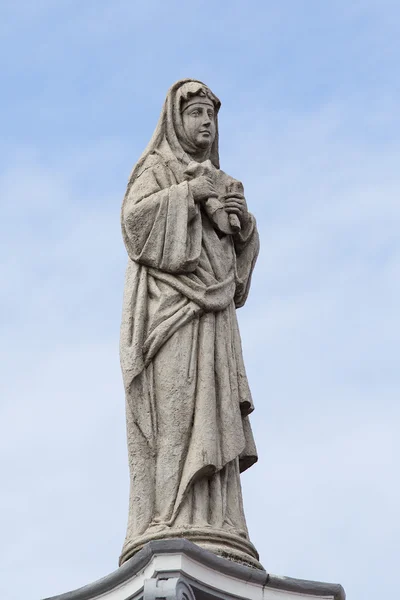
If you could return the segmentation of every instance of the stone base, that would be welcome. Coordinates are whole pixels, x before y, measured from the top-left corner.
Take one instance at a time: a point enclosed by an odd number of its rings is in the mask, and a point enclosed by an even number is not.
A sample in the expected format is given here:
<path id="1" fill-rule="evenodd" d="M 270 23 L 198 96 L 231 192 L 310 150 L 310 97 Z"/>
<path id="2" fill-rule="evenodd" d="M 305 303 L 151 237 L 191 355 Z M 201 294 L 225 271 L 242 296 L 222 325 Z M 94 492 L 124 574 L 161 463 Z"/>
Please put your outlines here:
<path id="1" fill-rule="evenodd" d="M 125 546 L 119 562 L 120 566 L 126 561 L 132 557 L 148 543 L 164 539 L 178 538 L 182 538 L 194 543 L 202 548 L 220 556 L 247 566 L 265 570 L 260 562 L 257 550 L 251 542 L 247 539 L 226 531 L 209 528 L 193 528 L 189 529 L 170 529 L 164 532 L 156 532 L 136 538 L 133 544 Z"/>
<path id="2" fill-rule="evenodd" d="M 259 568 L 253 568 L 216 555 L 184 539 L 169 539 L 149 542 L 115 572 L 95 582 L 77 590 L 56 596 L 46 600 L 148 600 L 239 600 L 317 600 L 346 600 L 343 588 L 339 585 L 307 581 L 271 575 Z"/>

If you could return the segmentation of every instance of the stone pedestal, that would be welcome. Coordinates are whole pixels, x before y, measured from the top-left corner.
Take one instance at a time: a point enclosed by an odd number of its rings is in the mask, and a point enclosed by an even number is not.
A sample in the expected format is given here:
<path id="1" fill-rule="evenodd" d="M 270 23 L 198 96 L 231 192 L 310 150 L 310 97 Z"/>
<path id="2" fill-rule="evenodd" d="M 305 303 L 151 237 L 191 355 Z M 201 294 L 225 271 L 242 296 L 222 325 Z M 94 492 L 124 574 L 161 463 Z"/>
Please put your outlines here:
<path id="1" fill-rule="evenodd" d="M 343 588 L 339 585 L 315 582 L 271 575 L 265 571 L 240 564 L 217 556 L 184 539 L 171 539 L 150 542 L 139 552 L 111 574 L 82 588 L 56 596 L 47 600 L 144 600 L 233 600 L 237 599 L 260 600 L 346 600 Z"/>

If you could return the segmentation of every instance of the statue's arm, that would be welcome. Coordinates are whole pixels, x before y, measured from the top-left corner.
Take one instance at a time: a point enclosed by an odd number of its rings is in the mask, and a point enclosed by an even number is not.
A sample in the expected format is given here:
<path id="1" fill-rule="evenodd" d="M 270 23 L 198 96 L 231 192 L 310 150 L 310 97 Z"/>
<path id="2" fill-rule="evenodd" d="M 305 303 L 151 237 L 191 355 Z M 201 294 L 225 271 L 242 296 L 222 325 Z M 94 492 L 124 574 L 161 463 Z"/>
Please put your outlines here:
<path id="1" fill-rule="evenodd" d="M 243 306 L 246 301 L 250 287 L 252 274 L 259 252 L 259 237 L 255 217 L 250 213 L 248 213 L 248 218 L 245 225 L 241 230 L 233 236 L 236 256 L 236 285 L 235 302 L 236 308 Z"/>
<path id="2" fill-rule="evenodd" d="M 182 273 L 195 270 L 199 258 L 201 249 L 201 224 L 199 212 L 195 204 L 188 181 L 171 185 L 168 173 L 163 165 L 156 165 L 145 170 L 134 182 L 124 202 L 122 213 L 122 226 L 124 238 L 128 253 L 131 259 L 142 264 L 172 273 Z"/>

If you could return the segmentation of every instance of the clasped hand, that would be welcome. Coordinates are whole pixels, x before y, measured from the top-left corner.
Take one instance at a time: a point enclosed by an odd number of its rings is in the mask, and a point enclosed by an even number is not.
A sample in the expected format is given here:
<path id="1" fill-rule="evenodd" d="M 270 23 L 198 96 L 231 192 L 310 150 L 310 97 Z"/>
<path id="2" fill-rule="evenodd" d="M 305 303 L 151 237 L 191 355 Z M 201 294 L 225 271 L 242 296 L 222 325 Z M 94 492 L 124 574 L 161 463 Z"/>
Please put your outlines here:
<path id="1" fill-rule="evenodd" d="M 201 202 L 206 200 L 211 197 L 219 198 L 228 214 L 233 214 L 237 215 L 242 225 L 248 220 L 248 213 L 247 204 L 244 196 L 237 192 L 231 192 L 219 197 L 212 179 L 211 176 L 203 175 L 190 180 L 189 184 L 195 202 Z"/>

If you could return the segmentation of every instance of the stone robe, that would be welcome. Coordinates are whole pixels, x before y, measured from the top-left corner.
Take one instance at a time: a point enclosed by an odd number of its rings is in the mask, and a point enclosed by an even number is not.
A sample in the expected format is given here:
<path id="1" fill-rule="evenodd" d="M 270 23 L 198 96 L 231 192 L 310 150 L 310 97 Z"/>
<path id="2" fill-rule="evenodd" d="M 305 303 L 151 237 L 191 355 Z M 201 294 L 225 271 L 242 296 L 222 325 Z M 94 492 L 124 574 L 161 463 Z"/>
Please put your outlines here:
<path id="1" fill-rule="evenodd" d="M 240 473 L 258 459 L 248 418 L 253 406 L 243 361 L 236 311 L 245 302 L 259 245 L 255 221 L 251 214 L 246 228 L 236 235 L 224 235 L 199 203 L 195 203 L 184 175 L 184 166 L 164 143 L 160 149 L 149 154 L 136 175 L 123 207 L 122 218 L 124 237 L 129 258 L 126 276 L 121 333 L 121 362 L 126 393 L 127 431 L 131 483 L 128 530 L 120 561 L 122 563 L 151 539 L 182 536 L 195 542 L 207 538 L 211 541 L 228 539 L 239 548 L 238 539 L 248 540 L 241 495 Z M 234 179 L 216 169 L 217 188 L 223 194 Z"/>

